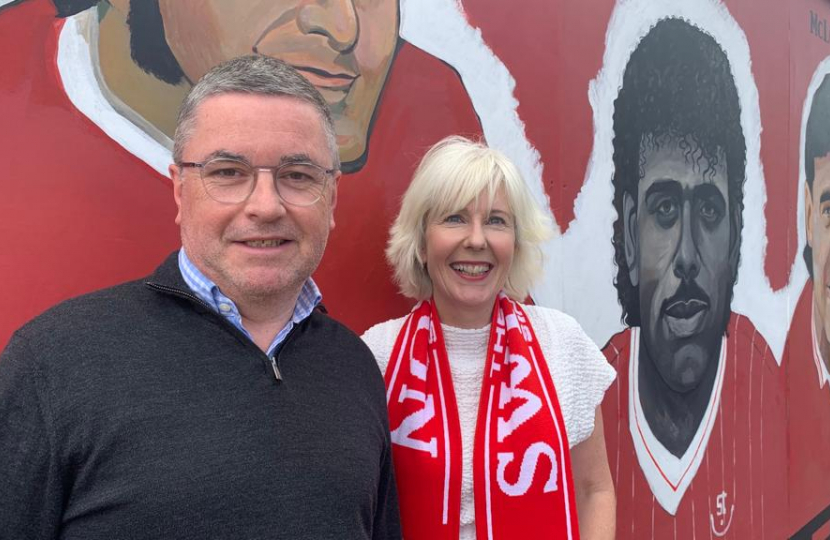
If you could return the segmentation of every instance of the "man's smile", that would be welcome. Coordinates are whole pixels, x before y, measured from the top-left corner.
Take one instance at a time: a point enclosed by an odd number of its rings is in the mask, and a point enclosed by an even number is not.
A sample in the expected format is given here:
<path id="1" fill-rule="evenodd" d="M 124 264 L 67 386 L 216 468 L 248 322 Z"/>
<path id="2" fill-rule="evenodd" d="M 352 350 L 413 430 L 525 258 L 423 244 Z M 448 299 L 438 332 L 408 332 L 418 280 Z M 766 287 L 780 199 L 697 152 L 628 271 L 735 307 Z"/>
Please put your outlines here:
<path id="1" fill-rule="evenodd" d="M 255 248 L 260 248 L 277 247 L 283 244 L 289 240 L 283 239 L 267 239 L 263 240 L 256 240 L 244 241 L 245 245 Z"/>

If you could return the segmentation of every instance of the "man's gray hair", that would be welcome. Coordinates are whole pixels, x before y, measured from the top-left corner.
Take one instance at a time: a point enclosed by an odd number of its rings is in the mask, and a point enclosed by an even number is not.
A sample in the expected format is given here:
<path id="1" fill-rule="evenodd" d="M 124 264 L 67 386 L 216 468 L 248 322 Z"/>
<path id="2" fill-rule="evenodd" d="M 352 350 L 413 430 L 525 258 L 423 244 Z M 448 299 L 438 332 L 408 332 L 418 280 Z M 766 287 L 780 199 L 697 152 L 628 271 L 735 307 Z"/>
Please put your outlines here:
<path id="1" fill-rule="evenodd" d="M 235 58 L 217 65 L 205 74 L 190 91 L 182 103 L 178 114 L 174 139 L 173 158 L 176 163 L 181 162 L 184 148 L 192 134 L 197 108 L 204 100 L 213 96 L 231 93 L 239 93 L 270 96 L 283 96 L 292 97 L 309 104 L 318 111 L 323 121 L 324 130 L 333 162 L 333 168 L 339 170 L 340 164 L 333 119 L 327 103 L 317 89 L 293 68 L 281 60 L 261 55 L 250 55 Z"/>

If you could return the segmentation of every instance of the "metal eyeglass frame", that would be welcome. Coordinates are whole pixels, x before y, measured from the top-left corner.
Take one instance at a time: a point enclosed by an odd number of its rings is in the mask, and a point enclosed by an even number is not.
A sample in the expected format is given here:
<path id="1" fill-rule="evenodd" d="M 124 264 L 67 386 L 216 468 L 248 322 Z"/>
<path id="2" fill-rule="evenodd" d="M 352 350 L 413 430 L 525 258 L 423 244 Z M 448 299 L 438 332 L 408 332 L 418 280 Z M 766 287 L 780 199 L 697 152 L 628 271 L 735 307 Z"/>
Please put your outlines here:
<path id="1" fill-rule="evenodd" d="M 272 174 L 274 186 L 278 196 L 283 203 L 299 207 L 306 207 L 314 205 L 322 198 L 328 183 L 328 179 L 336 173 L 338 169 L 327 169 L 313 162 L 287 162 L 279 165 L 265 166 L 263 165 L 255 166 L 243 160 L 228 158 L 215 158 L 202 162 L 179 162 L 175 164 L 181 168 L 192 168 L 199 169 L 199 175 L 206 193 L 213 200 L 222 204 L 240 204 L 246 201 L 254 192 L 259 172 L 265 170 L 269 171 Z M 253 174 L 253 181 L 249 192 L 243 199 L 237 202 L 232 202 L 222 201 L 215 198 L 205 184 L 205 178 L 203 174 L 205 166 L 216 161 L 221 161 L 241 164 L 251 169 Z M 286 200 L 280 191 L 278 183 L 278 173 L 282 168 L 300 165 L 313 167 L 323 172 L 326 177 L 326 182 L 322 187 L 321 191 L 313 201 L 303 204 L 293 202 Z"/>

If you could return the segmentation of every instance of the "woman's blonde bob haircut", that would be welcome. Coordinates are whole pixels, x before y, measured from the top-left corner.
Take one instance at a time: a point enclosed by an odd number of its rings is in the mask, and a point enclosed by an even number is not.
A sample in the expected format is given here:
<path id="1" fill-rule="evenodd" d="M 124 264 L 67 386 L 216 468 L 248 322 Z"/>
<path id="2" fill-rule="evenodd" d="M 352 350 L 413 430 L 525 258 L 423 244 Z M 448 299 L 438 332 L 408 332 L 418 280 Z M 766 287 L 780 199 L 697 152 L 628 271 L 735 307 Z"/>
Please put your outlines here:
<path id="1" fill-rule="evenodd" d="M 423 157 L 403 198 L 400 211 L 391 229 L 386 255 L 394 271 L 394 278 L 404 296 L 420 300 L 428 298 L 432 295 L 432 283 L 425 266 L 426 242 L 426 230 L 429 223 L 452 213 L 460 211 L 484 193 L 491 207 L 499 190 L 504 190 L 515 227 L 515 253 L 504 289 L 507 295 L 517 301 L 523 301 L 528 295 L 530 287 L 541 274 L 543 258 L 540 244 L 554 234 L 550 220 L 531 196 L 517 168 L 506 156 L 480 142 L 475 142 L 460 136 L 450 136 L 435 144 Z"/>

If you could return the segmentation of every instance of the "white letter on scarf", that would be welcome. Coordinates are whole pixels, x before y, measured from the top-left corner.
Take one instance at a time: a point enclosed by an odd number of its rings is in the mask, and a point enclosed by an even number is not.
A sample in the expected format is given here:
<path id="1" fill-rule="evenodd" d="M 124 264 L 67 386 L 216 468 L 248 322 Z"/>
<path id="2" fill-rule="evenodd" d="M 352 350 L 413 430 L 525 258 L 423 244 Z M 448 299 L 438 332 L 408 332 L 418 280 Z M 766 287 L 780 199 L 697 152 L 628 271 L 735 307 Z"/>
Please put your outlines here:
<path id="1" fill-rule="evenodd" d="M 437 457 L 437 439 L 433 436 L 428 442 L 410 437 L 412 433 L 425 426 L 435 415 L 433 395 L 427 395 L 420 391 L 407 389 L 406 385 L 403 385 L 399 397 L 399 402 L 409 399 L 414 399 L 424 404 L 424 408 L 420 409 L 405 417 L 399 426 L 391 432 L 391 441 L 396 444 L 416 450 L 430 453 L 431 457 Z"/>
<path id="2" fill-rule="evenodd" d="M 509 496 L 522 496 L 529 490 L 532 484 L 540 456 L 545 455 L 551 460 L 551 474 L 544 486 L 543 492 L 547 493 L 558 490 L 558 466 L 555 453 L 546 443 L 536 442 L 529 446 L 522 459 L 518 480 L 512 484 L 505 479 L 505 469 L 514 460 L 514 454 L 510 452 L 502 452 L 497 455 L 498 464 L 497 473 L 498 484 L 503 493 Z"/>
<path id="3" fill-rule="evenodd" d="M 499 409 L 503 410 L 513 399 L 524 399 L 525 403 L 515 409 L 508 420 L 499 417 L 497 424 L 497 440 L 501 443 L 521 425 L 532 418 L 542 408 L 542 401 L 538 396 L 529 391 L 517 387 L 531 374 L 531 366 L 528 360 L 519 354 L 509 354 L 509 363 L 514 365 L 510 374 L 510 387 L 502 382 L 499 394 Z"/>

